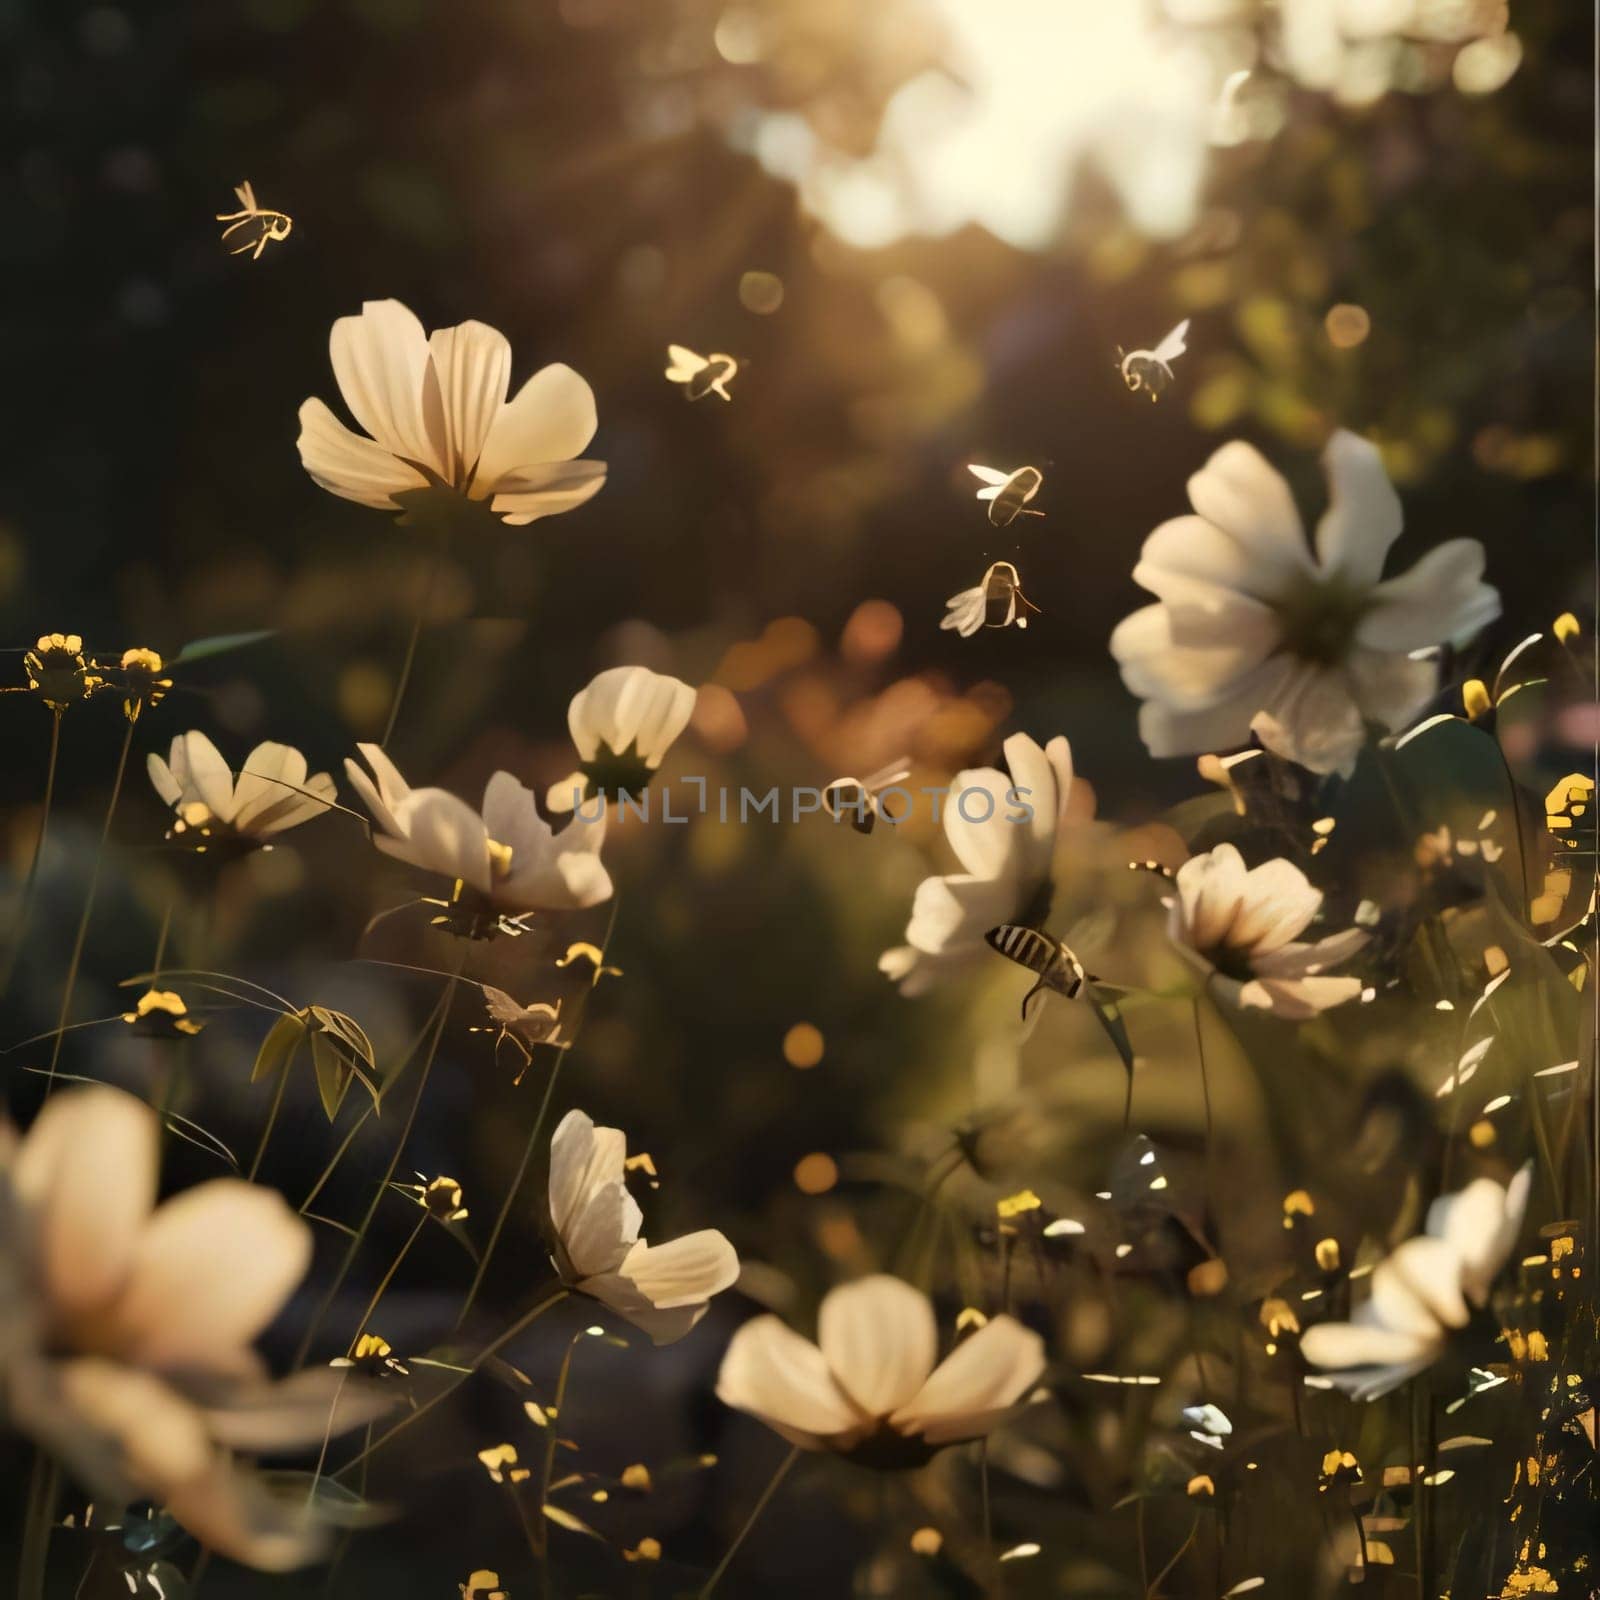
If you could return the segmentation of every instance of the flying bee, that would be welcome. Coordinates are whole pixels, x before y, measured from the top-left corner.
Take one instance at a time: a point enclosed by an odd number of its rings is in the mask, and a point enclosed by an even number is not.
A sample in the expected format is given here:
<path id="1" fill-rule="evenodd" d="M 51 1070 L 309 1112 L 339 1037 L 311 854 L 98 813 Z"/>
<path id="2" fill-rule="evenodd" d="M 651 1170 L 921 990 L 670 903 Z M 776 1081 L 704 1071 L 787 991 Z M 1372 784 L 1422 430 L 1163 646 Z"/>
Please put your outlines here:
<path id="1" fill-rule="evenodd" d="M 969 637 L 983 627 L 1027 627 L 1027 617 L 1019 614 L 1019 606 L 1033 612 L 1041 610 L 1022 593 L 1017 568 L 1009 562 L 997 561 L 989 567 L 979 585 L 952 596 L 947 600 L 948 613 L 940 624 L 941 629 L 955 629 L 964 637 Z"/>
<path id="2" fill-rule="evenodd" d="M 229 214 L 217 214 L 215 220 L 228 223 L 221 236 L 225 242 L 231 234 L 254 223 L 260 225 L 255 233 L 246 237 L 243 243 L 230 250 L 230 254 L 252 253 L 252 259 L 259 259 L 268 244 L 286 239 L 292 230 L 292 219 L 288 214 L 260 207 L 256 201 L 252 184 L 247 180 L 234 188 L 242 210 Z"/>
<path id="3" fill-rule="evenodd" d="M 1062 941 L 1025 925 L 1003 924 L 988 931 L 984 937 L 991 948 L 1034 974 L 1036 981 L 1022 1001 L 1021 1012 L 1024 1022 L 1028 1018 L 1030 1003 L 1044 990 L 1075 1000 L 1090 979 L 1079 959 Z"/>
<path id="4" fill-rule="evenodd" d="M 492 1028 L 476 1027 L 468 1031 L 496 1032 L 495 1048 L 509 1039 L 521 1053 L 523 1062 L 513 1081 L 519 1085 L 532 1059 L 533 1047 L 544 1044 L 560 1049 L 569 1047 L 571 1040 L 562 1034 L 560 1026 L 560 1000 L 553 1005 L 539 1001 L 524 1007 L 504 990 L 488 984 L 480 984 Z"/>
<path id="5" fill-rule="evenodd" d="M 1042 473 L 1033 466 L 1022 466 L 1008 474 L 990 467 L 970 463 L 968 470 L 986 485 L 976 493 L 977 499 L 989 501 L 988 518 L 995 527 L 1006 527 L 1020 514 L 1043 516 L 1042 512 L 1024 509 L 1042 487 Z"/>
<path id="6" fill-rule="evenodd" d="M 732 356 L 716 352 L 705 358 L 682 345 L 668 344 L 670 364 L 665 371 L 668 381 L 685 385 L 686 398 L 694 402 L 713 392 L 726 401 L 732 401 L 726 386 L 737 373 L 738 363 Z"/>
<path id="7" fill-rule="evenodd" d="M 902 758 L 865 778 L 843 777 L 834 780 L 824 792 L 823 800 L 828 811 L 838 822 L 847 811 L 851 814 L 851 825 L 860 833 L 870 835 L 880 814 L 893 823 L 894 817 L 882 806 L 881 795 L 883 791 L 901 784 L 909 777 L 911 768 Z"/>
<path id="8" fill-rule="evenodd" d="M 1141 349 L 1125 353 L 1120 345 L 1117 350 L 1118 367 L 1123 380 L 1130 392 L 1146 391 L 1154 403 L 1175 378 L 1170 364 L 1187 350 L 1186 337 L 1191 321 L 1185 319 L 1163 338 L 1154 350 Z"/>

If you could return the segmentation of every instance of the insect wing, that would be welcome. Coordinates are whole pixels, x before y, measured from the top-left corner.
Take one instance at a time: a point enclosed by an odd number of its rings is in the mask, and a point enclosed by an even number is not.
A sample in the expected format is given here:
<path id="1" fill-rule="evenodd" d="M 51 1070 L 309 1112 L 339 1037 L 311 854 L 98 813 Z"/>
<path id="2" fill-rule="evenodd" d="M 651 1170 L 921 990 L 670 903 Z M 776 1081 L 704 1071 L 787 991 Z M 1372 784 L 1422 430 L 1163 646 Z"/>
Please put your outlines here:
<path id="1" fill-rule="evenodd" d="M 1162 339 L 1152 354 L 1156 361 L 1167 364 L 1187 351 L 1186 339 L 1190 324 L 1190 319 L 1184 319 Z"/>
<path id="2" fill-rule="evenodd" d="M 947 600 L 948 613 L 940 624 L 941 630 L 955 629 L 964 637 L 970 637 L 984 625 L 986 612 L 985 598 L 987 582 L 976 587 L 962 591 Z"/>
<path id="3" fill-rule="evenodd" d="M 672 382 L 685 383 L 708 366 L 708 361 L 686 347 L 669 343 L 669 365 L 664 374 Z"/>

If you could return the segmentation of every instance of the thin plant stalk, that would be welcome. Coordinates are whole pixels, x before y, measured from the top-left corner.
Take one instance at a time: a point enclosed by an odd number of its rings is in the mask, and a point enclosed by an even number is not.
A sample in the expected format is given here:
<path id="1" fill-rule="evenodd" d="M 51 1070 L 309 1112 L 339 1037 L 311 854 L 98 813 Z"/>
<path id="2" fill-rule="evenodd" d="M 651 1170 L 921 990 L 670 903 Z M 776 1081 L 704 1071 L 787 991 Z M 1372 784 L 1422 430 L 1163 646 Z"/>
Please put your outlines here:
<path id="1" fill-rule="evenodd" d="M 766 1507 L 786 1477 L 801 1453 L 800 1446 L 791 1449 L 775 1472 L 724 1556 L 699 1593 L 698 1600 L 708 1600 Z"/>
<path id="2" fill-rule="evenodd" d="M 564 1287 L 558 1287 L 555 1293 L 540 1301 L 480 1352 L 452 1384 L 408 1413 L 375 1441 L 369 1441 L 360 1453 L 342 1466 L 333 1476 L 340 1477 L 365 1461 L 392 1438 L 418 1420 L 451 1395 L 489 1360 L 547 1311 L 568 1298 L 571 1292 Z"/>
<path id="3" fill-rule="evenodd" d="M 394 731 L 412 674 L 422 629 L 445 554 L 444 541 L 442 537 L 430 561 L 427 576 L 414 618 L 394 695 L 392 699 L 380 746 L 386 750 Z"/>
<path id="4" fill-rule="evenodd" d="M 564 1406 L 574 1354 L 579 1344 L 587 1335 L 581 1331 L 570 1340 L 560 1368 L 551 1406 L 547 1413 L 549 1426 L 540 1479 L 540 1507 L 543 1537 L 539 1540 L 541 1553 L 548 1561 L 548 1520 L 544 1515 L 554 1471 L 559 1419 Z"/>
<path id="5" fill-rule="evenodd" d="M 0 987 L 0 992 L 8 992 L 31 917 L 38 876 L 52 813 L 58 762 L 62 711 L 52 711 L 51 736 L 40 822 L 20 900 L 4 982 Z"/>
<path id="6" fill-rule="evenodd" d="M 450 1011 L 450 1003 L 465 955 L 464 948 L 456 973 L 450 977 L 436 1008 L 436 1023 L 409 1108 L 382 1178 L 376 1188 L 332 1282 L 321 1300 L 296 1353 L 294 1366 L 302 1365 L 328 1311 L 355 1261 L 384 1196 L 390 1185 L 415 1123 Z"/>
<path id="7" fill-rule="evenodd" d="M 562 1062 L 568 1051 L 557 1050 L 547 1080 L 544 1093 L 515 1174 L 497 1215 L 455 1324 L 457 1330 L 464 1325 L 485 1279 L 488 1267 L 514 1203 L 521 1192 L 537 1145 L 544 1128 Z"/>
<path id="8" fill-rule="evenodd" d="M 298 1052 L 298 1046 L 284 1062 L 280 1070 L 267 1117 L 258 1140 L 257 1146 L 247 1176 L 247 1181 L 254 1181 L 260 1168 L 269 1141 L 276 1125 L 295 1058 Z"/>
<path id="9" fill-rule="evenodd" d="M 392 1281 L 428 1220 L 428 1211 L 423 1208 L 415 1225 L 401 1246 L 384 1275 L 376 1287 L 364 1311 L 351 1346 L 352 1352 L 361 1335 L 366 1332 L 380 1302 Z"/>
<path id="10" fill-rule="evenodd" d="M 135 725 L 130 720 L 122 742 L 110 797 L 92 867 L 85 901 L 76 933 L 61 1002 L 45 1089 L 47 1097 L 54 1086 L 62 1043 L 91 919 L 107 847 L 122 788 Z"/>
<path id="11" fill-rule="evenodd" d="M 497 1215 L 455 1324 L 458 1330 L 464 1325 L 485 1280 L 489 1265 L 513 1206 L 521 1192 L 536 1148 L 543 1132 L 562 1063 L 572 1045 L 556 1051 L 542 1099 L 528 1136 L 515 1174 Z M 609 952 L 617 918 L 619 896 L 613 894 L 606 931 L 601 946 L 601 966 Z M 580 1025 L 585 1018 L 589 1003 L 587 996 L 579 1016 Z"/>
<path id="12" fill-rule="evenodd" d="M 18 1568 L 18 1600 L 43 1600 L 47 1573 L 48 1551 L 55 1507 L 59 1490 L 59 1470 L 53 1458 L 41 1449 L 36 1455 L 30 1486 Z"/>

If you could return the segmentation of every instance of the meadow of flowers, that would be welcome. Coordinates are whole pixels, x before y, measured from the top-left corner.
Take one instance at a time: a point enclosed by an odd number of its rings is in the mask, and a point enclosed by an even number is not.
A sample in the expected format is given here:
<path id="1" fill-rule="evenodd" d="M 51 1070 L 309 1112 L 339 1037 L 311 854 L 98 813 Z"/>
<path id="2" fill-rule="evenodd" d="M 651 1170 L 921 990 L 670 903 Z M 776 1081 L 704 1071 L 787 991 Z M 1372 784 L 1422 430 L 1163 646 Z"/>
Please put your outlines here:
<path id="1" fill-rule="evenodd" d="M 1531 0 L 1127 0 L 1127 7 L 895 0 L 883 30 L 805 3 L 622 5 L 313 8 L 240 1 L 207 16 L 101 8 L 17 27 L 15 256 L 38 291 L 5 314 L 21 417 L 0 546 L 8 670 L 0 1157 L 0 1378 L 7 1579 L 19 1600 L 340 1595 L 492 1600 L 595 1596 L 1576 1596 L 1600 1592 L 1596 777 L 1590 314 L 1582 36 Z M 1087 100 L 1054 106 L 1038 63 L 1076 51 Z"/>

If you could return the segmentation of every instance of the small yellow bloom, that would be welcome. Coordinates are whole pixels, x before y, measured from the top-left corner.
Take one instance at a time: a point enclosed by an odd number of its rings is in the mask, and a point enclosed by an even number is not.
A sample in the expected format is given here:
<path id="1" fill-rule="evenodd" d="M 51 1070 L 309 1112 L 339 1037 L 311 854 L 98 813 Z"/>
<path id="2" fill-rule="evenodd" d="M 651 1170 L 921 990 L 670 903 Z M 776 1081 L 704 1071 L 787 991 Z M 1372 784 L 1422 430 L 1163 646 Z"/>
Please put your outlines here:
<path id="1" fill-rule="evenodd" d="M 163 659 L 156 651 L 136 646 L 124 652 L 120 661 L 125 714 L 130 721 L 136 721 L 143 710 L 157 705 L 171 688 L 173 680 L 165 671 Z"/>
<path id="2" fill-rule="evenodd" d="M 1014 1194 L 1000 1199 L 996 1206 L 997 1215 L 1002 1221 L 1011 1220 L 1027 1212 L 1040 1209 L 1043 1205 L 1040 1197 L 1030 1189 L 1024 1189 Z"/>
<path id="3" fill-rule="evenodd" d="M 443 1175 L 425 1183 L 408 1187 L 415 1195 L 419 1204 L 437 1221 L 448 1223 L 466 1219 L 469 1213 L 462 1203 L 463 1191 L 458 1181 Z"/>
<path id="4" fill-rule="evenodd" d="M 1213 1498 L 1215 1494 L 1215 1485 L 1213 1480 L 1208 1474 L 1198 1474 L 1191 1478 L 1186 1486 L 1186 1493 L 1193 1498 Z"/>
<path id="5" fill-rule="evenodd" d="M 1558 641 L 1564 644 L 1581 636 L 1581 626 L 1576 616 L 1570 612 L 1564 612 L 1552 623 L 1552 632 Z"/>
<path id="6" fill-rule="evenodd" d="M 652 1488 L 652 1478 L 647 1466 L 641 1463 L 628 1465 L 623 1471 L 619 1481 L 622 1488 L 648 1494 Z"/>
<path id="7" fill-rule="evenodd" d="M 1463 686 L 1462 697 L 1464 710 L 1468 719 L 1475 722 L 1480 720 L 1493 709 L 1493 702 L 1488 688 L 1483 680 L 1474 678 L 1466 681 Z"/>
<path id="8" fill-rule="evenodd" d="M 640 1540 L 637 1546 L 632 1549 L 624 1549 L 623 1554 L 626 1561 L 633 1562 L 659 1562 L 662 1555 L 662 1547 L 659 1541 L 652 1537 L 645 1537 Z"/>
<path id="9" fill-rule="evenodd" d="M 485 1468 L 493 1482 L 516 1484 L 528 1480 L 531 1471 L 518 1465 L 518 1453 L 513 1445 L 505 1443 L 478 1452 L 477 1457 Z"/>
<path id="10" fill-rule="evenodd" d="M 40 636 L 34 648 L 24 658 L 24 670 L 28 681 L 26 690 L 37 693 L 51 711 L 59 714 L 72 704 L 85 699 L 104 686 L 105 679 L 92 669 L 84 653 L 82 637 L 76 634 L 51 633 Z"/>
<path id="11" fill-rule="evenodd" d="M 122 1020 L 130 1026 L 144 1024 L 143 1031 L 157 1037 L 170 1037 L 178 1035 L 193 1036 L 201 1032 L 205 1025 L 188 1016 L 186 1004 L 176 992 L 148 989 L 139 999 L 134 1009 L 122 1015 Z"/>
<path id="12" fill-rule="evenodd" d="M 943 1537 L 937 1528 L 924 1526 L 914 1531 L 910 1540 L 910 1547 L 913 1553 L 925 1557 L 932 1557 L 939 1554 L 943 1545 Z"/>

